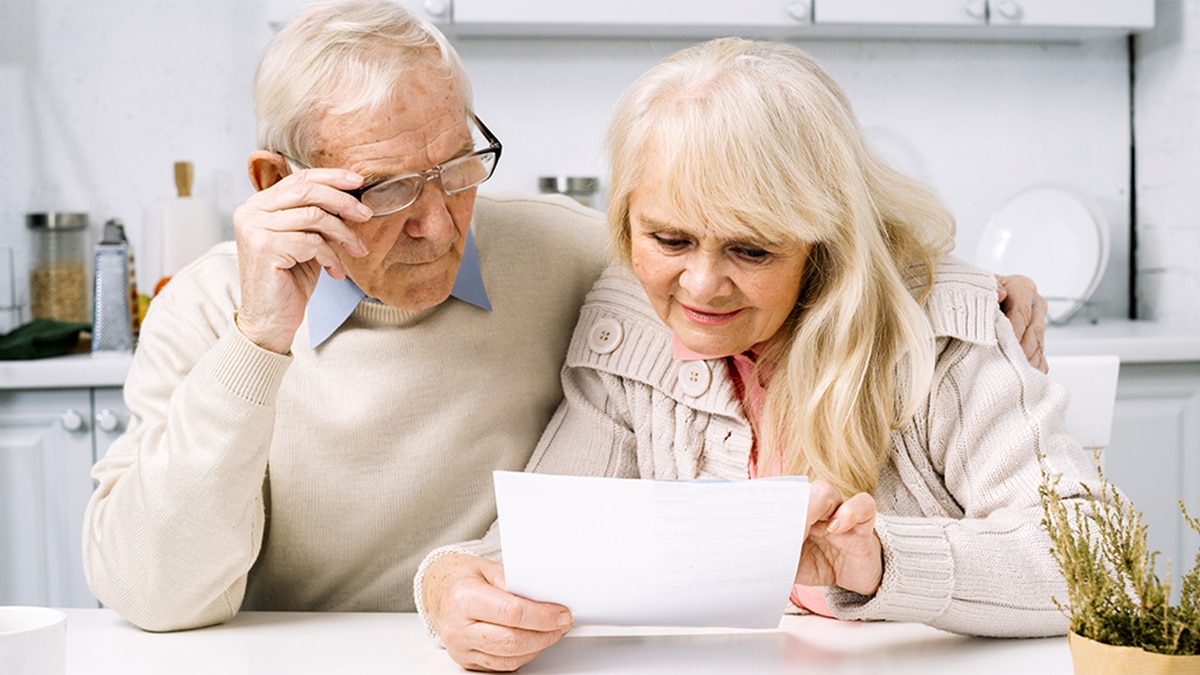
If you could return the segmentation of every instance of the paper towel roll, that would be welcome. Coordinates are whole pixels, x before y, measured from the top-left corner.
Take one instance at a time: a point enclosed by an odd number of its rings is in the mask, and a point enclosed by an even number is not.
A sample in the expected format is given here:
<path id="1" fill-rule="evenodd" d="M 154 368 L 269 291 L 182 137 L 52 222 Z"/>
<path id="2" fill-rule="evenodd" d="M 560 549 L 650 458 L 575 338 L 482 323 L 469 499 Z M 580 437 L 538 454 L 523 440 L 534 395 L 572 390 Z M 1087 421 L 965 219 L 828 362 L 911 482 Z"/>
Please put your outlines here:
<path id="1" fill-rule="evenodd" d="M 179 197 L 162 205 L 160 227 L 160 277 L 167 279 L 222 240 L 222 227 L 217 210 L 211 201 L 191 195 L 192 172 L 190 162 L 180 162 L 175 164 L 176 180 Z"/>

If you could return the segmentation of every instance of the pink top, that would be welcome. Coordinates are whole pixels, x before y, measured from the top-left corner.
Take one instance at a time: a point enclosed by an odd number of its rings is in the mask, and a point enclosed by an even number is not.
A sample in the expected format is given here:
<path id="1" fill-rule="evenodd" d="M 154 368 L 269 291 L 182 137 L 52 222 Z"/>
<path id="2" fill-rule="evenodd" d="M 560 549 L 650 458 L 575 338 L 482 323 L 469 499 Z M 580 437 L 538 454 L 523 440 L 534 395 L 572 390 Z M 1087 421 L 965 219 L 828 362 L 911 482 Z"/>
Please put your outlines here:
<path id="1" fill-rule="evenodd" d="M 747 414 L 757 422 L 761 417 L 761 410 L 766 391 L 756 378 L 752 376 L 754 367 L 753 352 L 725 356 L 726 362 L 733 366 L 729 369 L 734 381 L 735 387 L 741 395 L 744 408 L 748 406 Z M 793 604 L 812 613 L 828 617 L 834 616 L 819 588 L 795 584 L 792 589 L 790 599 Z M 712 357 L 699 354 L 687 348 L 677 337 L 673 335 L 673 357 L 678 360 L 707 360 L 720 357 Z M 752 446 L 748 466 L 749 475 L 751 479 L 759 477 L 758 472 L 756 446 L 756 440 Z M 777 453 L 766 476 L 783 475 L 782 455 Z"/>

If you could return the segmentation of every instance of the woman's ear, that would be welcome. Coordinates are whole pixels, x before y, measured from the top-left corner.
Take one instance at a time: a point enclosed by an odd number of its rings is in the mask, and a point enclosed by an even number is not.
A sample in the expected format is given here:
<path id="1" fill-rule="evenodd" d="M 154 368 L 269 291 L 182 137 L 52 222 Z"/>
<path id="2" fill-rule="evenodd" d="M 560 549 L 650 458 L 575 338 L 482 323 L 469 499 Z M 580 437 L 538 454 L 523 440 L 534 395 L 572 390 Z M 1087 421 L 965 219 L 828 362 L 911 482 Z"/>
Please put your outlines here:
<path id="1" fill-rule="evenodd" d="M 248 162 L 248 172 L 251 183 L 257 191 L 262 191 L 274 185 L 284 177 L 290 174 L 290 170 L 284 157 L 278 153 L 271 152 L 264 150 L 257 150 L 251 153 Z"/>

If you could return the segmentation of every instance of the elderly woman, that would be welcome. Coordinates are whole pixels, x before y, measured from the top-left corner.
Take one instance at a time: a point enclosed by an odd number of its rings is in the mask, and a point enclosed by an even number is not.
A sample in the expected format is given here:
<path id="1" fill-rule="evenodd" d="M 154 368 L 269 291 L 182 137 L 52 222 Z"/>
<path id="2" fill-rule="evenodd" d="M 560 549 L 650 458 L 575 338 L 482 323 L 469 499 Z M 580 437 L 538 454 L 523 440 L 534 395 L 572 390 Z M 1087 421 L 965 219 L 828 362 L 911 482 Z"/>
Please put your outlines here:
<path id="1" fill-rule="evenodd" d="M 620 263 L 604 273 L 586 300 L 563 371 L 564 398 L 527 469 L 546 473 L 666 479 L 725 478 L 804 474 L 812 480 L 808 528 L 791 600 L 802 608 L 843 618 L 921 622 L 955 632 L 993 636 L 1045 636 L 1065 633 L 1068 624 L 1051 599 L 1066 590 L 1039 522 L 1039 453 L 1072 499 L 1080 495 L 1091 461 L 1064 429 L 1065 392 L 1030 364 L 996 303 L 996 278 L 949 256 L 953 243 L 954 219 L 931 190 L 888 167 L 868 146 L 844 93 L 810 56 L 790 45 L 728 38 L 678 52 L 635 84 L 617 112 L 608 137 L 612 166 L 609 224 Z M 487 539 L 432 551 L 418 574 L 415 593 L 429 623 L 458 662 L 471 668 L 514 669 L 560 638 L 570 627 L 569 608 L 505 594 L 495 529 Z"/>

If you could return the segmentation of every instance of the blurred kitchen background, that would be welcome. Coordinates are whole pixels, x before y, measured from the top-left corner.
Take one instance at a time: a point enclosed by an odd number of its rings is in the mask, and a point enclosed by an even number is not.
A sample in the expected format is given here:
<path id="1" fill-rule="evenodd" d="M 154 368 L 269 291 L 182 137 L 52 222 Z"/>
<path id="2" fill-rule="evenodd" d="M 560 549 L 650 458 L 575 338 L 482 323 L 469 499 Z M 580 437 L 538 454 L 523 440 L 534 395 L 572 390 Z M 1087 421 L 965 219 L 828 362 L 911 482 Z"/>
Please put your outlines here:
<path id="1" fill-rule="evenodd" d="M 1037 185 L 1058 184 L 1091 206 L 1108 243 L 1107 263 L 1087 304 L 1048 336 L 1047 352 L 1066 355 L 1117 355 L 1122 363 L 1105 470 L 1147 515 L 1151 544 L 1182 568 L 1193 559 L 1200 539 L 1181 524 L 1178 499 L 1200 511 L 1200 38 L 1200 0 L 400 0 L 444 28 L 461 53 L 475 88 L 476 111 L 504 143 L 504 156 L 487 190 L 537 191 L 542 176 L 597 177 L 602 208 L 606 169 L 601 143 L 609 115 L 628 84 L 667 55 L 704 38 L 735 34 L 791 40 L 814 54 L 846 89 L 870 138 L 893 163 L 939 190 L 959 220 L 957 254 L 971 261 L 979 243 L 998 233 L 992 216 L 1013 197 Z M 228 238 L 233 209 L 251 194 L 245 158 L 255 148 L 250 84 L 258 56 L 277 26 L 305 4 L 298 0 L 0 0 L 0 334 L 30 317 L 28 213 L 81 212 L 90 218 L 89 247 L 108 218 L 122 219 L 135 253 L 140 290 L 147 293 L 159 277 L 157 224 L 176 195 L 175 163 L 192 163 L 195 199 L 211 203 Z M 0 362 L 0 563 L 0 603 L 94 606 L 79 565 L 79 531 L 91 484 L 89 468 L 130 420 L 120 392 L 131 357 L 95 359 L 79 354 L 51 359 Z M 1045 283 L 1083 250 L 1088 224 L 1076 239 L 1053 238 L 1031 275 Z M 1035 210 L 1025 217 L 1035 240 L 1042 225 Z"/>
<path id="2" fill-rule="evenodd" d="M 737 32 L 792 39 L 818 57 L 847 90 L 870 137 L 893 162 L 939 189 L 959 219 L 959 253 L 968 259 L 990 215 L 1022 189 L 1049 181 L 1077 187 L 1097 204 L 1110 231 L 1110 263 L 1090 303 L 1074 320 L 1111 316 L 1200 323 L 1200 192 L 1200 127 L 1200 1 L 1160 0 L 1153 5 L 1153 28 L 1130 31 L 1076 28 L 1018 33 L 1001 27 L 921 29 L 867 25 L 830 34 L 818 25 L 787 29 L 693 26 L 709 7 L 720 18 L 734 5 L 744 17 L 757 2 L 541 0 L 542 4 L 618 6 L 629 27 L 543 26 L 513 13 L 539 11 L 538 0 L 481 0 L 509 23 L 452 23 L 445 18 L 472 9 L 480 1 L 408 0 L 407 4 L 446 27 L 463 57 L 476 89 L 477 111 L 505 143 L 505 156 L 490 187 L 536 192 L 540 175 L 605 176 L 601 139 L 610 111 L 635 77 L 672 52 L 706 36 Z M 195 165 L 194 195 L 214 202 L 225 223 L 251 190 L 245 171 L 246 156 L 254 147 L 250 86 L 256 58 L 277 24 L 303 5 L 291 0 L 0 0 L 0 242 L 13 248 L 18 272 L 27 269 L 26 212 L 86 211 L 94 228 L 113 217 L 123 219 L 135 252 L 146 247 L 154 209 L 175 196 L 173 162 L 187 160 Z M 948 5 L 947 0 L 889 0 L 875 5 L 912 6 Z M 28 313 L 28 279 L 17 273 L 15 294 Z M 1103 0 L 1110 5 L 1150 4 L 1153 0 Z M 678 23 L 663 18 L 656 5 L 678 12 Z M 1100 0 L 1059 0 L 1059 4 L 1100 5 Z M 156 270 L 138 269 L 141 282 L 157 278 Z M 145 251 L 138 265 L 154 264 L 153 251 Z M 777 1 L 792 11 L 809 3 Z"/>

